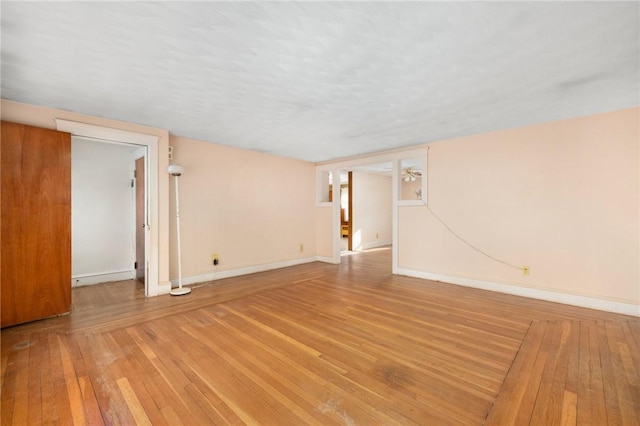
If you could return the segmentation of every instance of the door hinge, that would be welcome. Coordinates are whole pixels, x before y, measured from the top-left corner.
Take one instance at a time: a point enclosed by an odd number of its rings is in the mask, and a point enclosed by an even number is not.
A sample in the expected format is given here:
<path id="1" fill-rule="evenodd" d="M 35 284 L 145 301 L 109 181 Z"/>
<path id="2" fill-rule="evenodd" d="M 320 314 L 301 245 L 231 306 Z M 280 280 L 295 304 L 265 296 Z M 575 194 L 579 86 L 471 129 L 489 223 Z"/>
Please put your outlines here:
<path id="1" fill-rule="evenodd" d="M 137 269 L 137 262 L 134 262 L 134 269 Z"/>
<path id="2" fill-rule="evenodd" d="M 133 178 L 131 181 L 131 188 L 135 188 L 134 187 L 135 180 Z"/>

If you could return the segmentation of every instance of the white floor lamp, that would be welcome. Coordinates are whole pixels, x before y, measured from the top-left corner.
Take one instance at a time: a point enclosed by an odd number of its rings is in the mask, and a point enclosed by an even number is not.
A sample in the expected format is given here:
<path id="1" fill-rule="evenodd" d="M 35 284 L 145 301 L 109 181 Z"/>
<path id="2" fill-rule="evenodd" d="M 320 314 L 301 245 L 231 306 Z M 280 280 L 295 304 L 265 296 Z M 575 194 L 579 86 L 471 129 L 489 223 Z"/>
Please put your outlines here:
<path id="1" fill-rule="evenodd" d="M 179 202 L 179 197 L 178 178 L 183 173 L 184 169 L 183 167 L 177 164 L 171 164 L 168 168 L 168 173 L 175 177 L 175 192 L 176 214 L 177 242 L 178 264 L 178 288 L 172 289 L 170 292 L 171 295 L 176 296 L 185 295 L 191 292 L 191 288 L 183 288 L 182 281 L 181 239 L 180 219 Z"/>

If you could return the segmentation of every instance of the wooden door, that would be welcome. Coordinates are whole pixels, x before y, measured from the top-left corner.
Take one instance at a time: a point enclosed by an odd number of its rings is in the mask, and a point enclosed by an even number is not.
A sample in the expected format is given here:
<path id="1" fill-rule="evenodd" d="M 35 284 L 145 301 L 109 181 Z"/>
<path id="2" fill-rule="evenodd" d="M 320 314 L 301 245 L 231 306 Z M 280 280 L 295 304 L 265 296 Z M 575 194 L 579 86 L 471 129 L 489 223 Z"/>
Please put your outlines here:
<path id="1" fill-rule="evenodd" d="M 145 188 L 145 158 L 141 157 L 135 161 L 136 201 L 136 279 L 144 283 L 145 281 L 145 233 L 146 227 L 145 220 L 146 214 L 145 209 L 146 205 Z"/>
<path id="2" fill-rule="evenodd" d="M 66 313 L 71 310 L 71 134 L 2 121 L 1 126 L 1 202 L 1 305 L 0 326 L 3 327 Z"/>

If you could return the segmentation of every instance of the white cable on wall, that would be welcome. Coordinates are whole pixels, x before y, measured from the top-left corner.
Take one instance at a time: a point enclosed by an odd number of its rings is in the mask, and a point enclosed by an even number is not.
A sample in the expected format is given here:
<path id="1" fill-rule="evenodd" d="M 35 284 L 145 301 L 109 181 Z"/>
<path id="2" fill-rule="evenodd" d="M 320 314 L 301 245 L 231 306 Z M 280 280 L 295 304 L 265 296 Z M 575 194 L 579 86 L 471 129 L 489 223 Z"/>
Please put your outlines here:
<path id="1" fill-rule="evenodd" d="M 421 200 L 427 209 L 435 219 L 439 222 L 455 237 L 469 247 L 477 252 L 494 261 L 505 265 L 518 270 L 521 270 L 521 267 L 512 264 L 501 259 L 495 257 L 487 253 L 481 249 L 475 246 L 457 233 L 442 219 L 438 216 L 424 200 Z M 429 196 L 428 186 L 430 182 L 428 174 L 429 174 L 429 164 L 428 164 L 430 156 L 427 154 L 427 163 L 426 165 L 427 179 L 426 183 L 427 187 L 427 196 Z M 427 151 L 430 149 L 427 147 Z"/>

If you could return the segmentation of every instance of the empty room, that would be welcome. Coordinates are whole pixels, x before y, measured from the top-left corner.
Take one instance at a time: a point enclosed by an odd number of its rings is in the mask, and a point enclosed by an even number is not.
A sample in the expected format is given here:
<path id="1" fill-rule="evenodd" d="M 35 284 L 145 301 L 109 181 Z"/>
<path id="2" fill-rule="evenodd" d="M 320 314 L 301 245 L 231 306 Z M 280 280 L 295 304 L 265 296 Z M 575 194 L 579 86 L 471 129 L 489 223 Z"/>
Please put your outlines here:
<path id="1" fill-rule="evenodd" d="M 1 1 L 1 299 L 1 423 L 5 425 L 236 425 L 638 425 L 640 420 L 640 2 L 154 2 L 31 2 Z"/>

